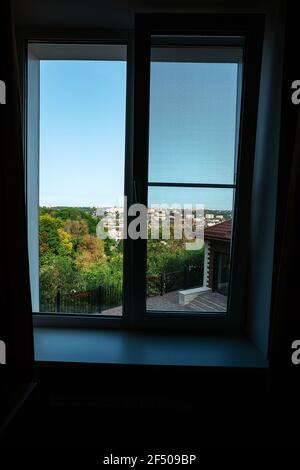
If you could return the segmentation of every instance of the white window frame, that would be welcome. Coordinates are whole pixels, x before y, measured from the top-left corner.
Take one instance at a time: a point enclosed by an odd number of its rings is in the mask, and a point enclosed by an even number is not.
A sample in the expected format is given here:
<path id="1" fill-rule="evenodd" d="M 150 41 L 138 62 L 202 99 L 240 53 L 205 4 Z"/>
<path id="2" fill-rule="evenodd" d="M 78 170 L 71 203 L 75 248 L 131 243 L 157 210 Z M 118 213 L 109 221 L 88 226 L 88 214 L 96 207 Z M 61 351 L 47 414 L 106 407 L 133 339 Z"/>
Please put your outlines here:
<path id="1" fill-rule="evenodd" d="M 235 203 L 231 265 L 231 283 L 229 297 L 229 308 L 225 314 L 198 312 L 190 314 L 186 312 L 159 312 L 147 311 L 145 294 L 146 278 L 146 240 L 136 240 L 133 263 L 135 273 L 133 291 L 137 293 L 133 310 L 134 314 L 134 323 L 142 327 L 158 326 L 168 328 L 193 328 L 202 332 L 236 332 L 241 331 L 246 321 L 247 299 L 249 292 L 248 284 L 249 252 L 251 225 L 251 199 L 253 171 L 255 156 L 255 140 L 257 121 L 263 37 L 263 21 L 261 15 L 231 15 L 198 14 L 153 14 L 136 14 L 135 35 L 135 68 L 134 137 L 133 174 L 137 196 L 137 202 L 147 205 L 148 196 L 148 157 L 150 86 L 150 70 L 152 38 L 159 41 L 163 38 L 175 38 L 184 41 L 191 36 L 204 38 L 202 45 L 232 46 L 243 37 L 245 41 L 243 70 L 243 86 L 239 143 L 238 182 L 238 190 Z"/>
<path id="2" fill-rule="evenodd" d="M 114 327 L 119 328 L 154 327 L 170 329 L 198 327 L 200 331 L 236 331 L 240 329 L 245 319 L 245 312 L 241 308 L 241 301 L 245 302 L 245 297 L 238 302 L 239 308 L 234 322 L 230 322 L 227 315 L 211 315 L 204 314 L 194 315 L 187 312 L 158 315 L 154 314 L 143 314 L 135 303 L 134 285 L 132 267 L 133 247 L 131 242 L 124 244 L 124 272 L 126 297 L 123 302 L 123 317 L 113 317 L 80 315 L 42 314 L 38 312 L 39 294 L 37 289 L 33 290 L 32 297 L 34 316 L 34 324 L 39 325 L 82 326 L 108 328 Z M 27 65 L 25 85 L 25 119 L 27 123 L 25 131 L 27 174 L 27 198 L 29 241 L 29 253 L 31 264 L 31 281 L 32 285 L 38 286 L 39 282 L 38 249 L 38 207 L 34 206 L 33 202 L 38 194 L 38 161 L 39 157 L 38 138 L 39 125 L 33 124 L 39 122 L 38 107 L 38 96 L 39 84 L 38 63 L 41 58 L 31 53 L 25 61 Z M 135 197 L 133 185 L 133 136 L 134 118 L 133 87 L 134 45 L 132 32 L 114 32 L 101 34 L 97 32 L 90 37 L 80 34 L 75 37 L 61 37 L 54 33 L 46 36 L 27 36 L 26 43 L 61 43 L 96 44 L 127 44 L 127 99 L 126 120 L 125 193 L 130 201 L 134 201 Z M 246 277 L 242 283 L 245 288 Z M 30 95 L 27 100 L 27 89 Z M 28 150 L 30 147 L 30 159 Z M 236 296 L 241 293 L 237 291 Z"/>
<path id="3" fill-rule="evenodd" d="M 95 316 L 71 314 L 48 314 L 39 312 L 39 172 L 39 157 L 40 101 L 39 93 L 40 87 L 40 60 L 62 59 L 93 60 L 101 59 L 116 60 L 121 56 L 118 50 L 119 46 L 126 46 L 127 50 L 126 57 L 127 68 L 126 75 L 126 111 L 125 152 L 125 171 L 124 192 L 128 194 L 128 183 L 130 168 L 131 139 L 130 120 L 132 101 L 132 36 L 129 32 L 111 33 L 106 32 L 100 35 L 96 35 L 91 37 L 62 39 L 55 34 L 44 37 L 40 36 L 27 37 L 24 41 L 25 68 L 24 93 L 24 122 L 26 123 L 24 133 L 24 142 L 26 174 L 26 199 L 28 223 L 28 250 L 29 256 L 31 293 L 34 324 L 41 325 L 45 323 L 67 325 L 82 323 L 97 326 L 99 318 L 102 326 L 115 327 L 124 326 L 128 321 L 125 311 L 129 311 L 124 307 L 125 300 L 123 304 L 123 315 L 119 317 L 113 317 L 102 315 L 95 318 Z M 124 249 L 124 267 L 127 266 L 127 256 Z M 101 45 L 105 46 L 101 50 Z"/>

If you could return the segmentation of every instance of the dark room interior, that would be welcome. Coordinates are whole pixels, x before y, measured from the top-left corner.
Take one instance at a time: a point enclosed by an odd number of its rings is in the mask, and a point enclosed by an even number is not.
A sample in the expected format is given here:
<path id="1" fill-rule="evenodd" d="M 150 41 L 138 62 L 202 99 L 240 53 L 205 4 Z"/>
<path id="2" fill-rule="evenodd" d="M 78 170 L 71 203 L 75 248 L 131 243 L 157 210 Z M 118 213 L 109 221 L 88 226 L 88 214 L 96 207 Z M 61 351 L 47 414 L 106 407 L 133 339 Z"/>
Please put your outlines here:
<path id="1" fill-rule="evenodd" d="M 2 0 L 0 20 L 0 133 L 2 221 L 1 225 L 0 368 L 0 446 L 1 450 L 28 449 L 29 463 L 39 448 L 47 449 L 46 460 L 57 448 L 78 459 L 83 448 L 85 463 L 133 466 L 138 465 L 200 464 L 206 450 L 299 448 L 300 323 L 297 298 L 300 258 L 299 242 L 300 114 L 300 36 L 296 3 L 288 0 L 210 0 L 72 0 Z M 223 454 L 211 452 L 210 463 Z"/>

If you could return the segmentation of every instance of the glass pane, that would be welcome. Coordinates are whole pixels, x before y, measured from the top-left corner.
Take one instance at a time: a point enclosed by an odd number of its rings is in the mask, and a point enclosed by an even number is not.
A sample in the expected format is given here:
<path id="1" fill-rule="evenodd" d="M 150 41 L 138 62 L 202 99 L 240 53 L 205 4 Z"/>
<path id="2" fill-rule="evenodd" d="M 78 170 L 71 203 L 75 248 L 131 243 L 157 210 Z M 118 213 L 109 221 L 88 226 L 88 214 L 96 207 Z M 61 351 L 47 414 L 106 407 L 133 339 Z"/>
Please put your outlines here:
<path id="1" fill-rule="evenodd" d="M 232 226 L 234 199 L 234 189 L 166 188 L 150 187 L 148 197 L 148 221 L 147 264 L 147 310 L 162 311 L 184 311 L 188 313 L 203 312 L 218 313 L 227 311 L 227 296 L 228 292 Z"/>
<path id="2" fill-rule="evenodd" d="M 235 162 L 239 115 L 238 83 L 242 49 L 224 49 L 193 47 L 152 47 L 151 60 L 149 151 L 149 182 L 165 182 L 231 184 L 235 183 Z"/>
<path id="3" fill-rule="evenodd" d="M 98 224 L 105 215 L 110 216 L 112 225 L 123 209 L 124 176 L 126 82 L 126 63 L 123 50 L 123 60 L 41 60 L 40 67 L 40 214 L 39 224 L 40 246 L 40 312 L 122 315 L 123 240 L 101 239 L 97 234 Z"/>

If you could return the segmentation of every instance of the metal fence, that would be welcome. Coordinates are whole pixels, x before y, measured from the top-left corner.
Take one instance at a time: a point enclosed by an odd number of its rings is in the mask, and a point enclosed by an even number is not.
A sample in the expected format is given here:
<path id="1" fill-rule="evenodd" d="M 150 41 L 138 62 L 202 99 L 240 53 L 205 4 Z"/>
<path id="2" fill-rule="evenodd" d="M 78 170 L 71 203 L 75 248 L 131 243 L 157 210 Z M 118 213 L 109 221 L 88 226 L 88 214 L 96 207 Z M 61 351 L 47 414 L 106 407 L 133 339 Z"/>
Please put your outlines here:
<path id="1" fill-rule="evenodd" d="M 40 311 L 46 313 L 63 313 L 86 314 L 99 314 L 106 310 L 122 305 L 122 283 L 118 284 L 111 284 L 101 285 L 97 288 L 84 291 L 74 291 L 66 293 L 59 289 L 57 289 L 56 295 L 52 298 L 42 301 L 40 307 Z M 147 297 L 159 295 L 163 295 L 168 292 L 196 287 L 202 284 L 203 272 L 203 268 L 198 266 L 185 266 L 184 270 L 170 272 L 152 276 L 147 276 Z"/>
<path id="2" fill-rule="evenodd" d="M 61 289 L 57 289 L 55 297 L 46 301 L 41 302 L 40 309 L 41 312 L 53 313 L 98 314 L 105 310 L 119 306 L 122 304 L 122 284 L 114 284 L 112 285 L 100 285 L 98 288 L 84 291 L 75 291 L 67 293 L 61 291 Z"/>
<path id="3" fill-rule="evenodd" d="M 152 276 L 147 276 L 147 296 L 149 297 L 159 295 L 163 295 L 168 292 L 196 287 L 202 285 L 203 275 L 203 267 L 197 266 L 185 266 L 183 270 L 170 272 L 166 273 L 161 273 L 160 275 Z"/>

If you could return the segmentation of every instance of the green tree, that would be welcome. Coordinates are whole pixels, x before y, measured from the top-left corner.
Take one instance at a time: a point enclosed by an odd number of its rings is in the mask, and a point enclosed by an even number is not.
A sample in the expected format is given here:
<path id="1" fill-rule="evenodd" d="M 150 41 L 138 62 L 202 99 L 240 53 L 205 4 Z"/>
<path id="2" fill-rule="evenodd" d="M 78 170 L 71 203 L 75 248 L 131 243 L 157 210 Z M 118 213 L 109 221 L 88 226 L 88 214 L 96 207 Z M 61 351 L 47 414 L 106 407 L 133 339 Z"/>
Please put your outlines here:
<path id="1" fill-rule="evenodd" d="M 58 219 L 53 217 L 49 214 L 41 214 L 39 220 L 40 244 L 41 252 L 45 252 L 48 245 L 50 251 L 55 254 L 59 254 L 59 249 L 61 241 L 59 236 L 58 229 L 63 229 L 64 225 L 62 221 Z"/>
<path id="2" fill-rule="evenodd" d="M 84 286 L 79 273 L 71 257 L 67 257 L 56 255 L 49 253 L 40 257 L 40 297 L 41 303 L 48 301 L 54 301 L 58 287 L 63 292 L 69 292 L 73 290 L 81 290 Z"/>

